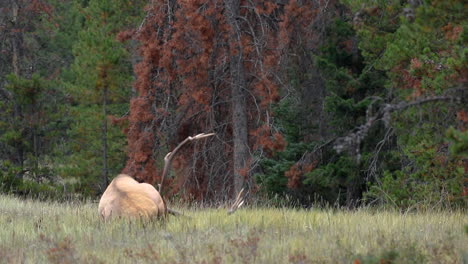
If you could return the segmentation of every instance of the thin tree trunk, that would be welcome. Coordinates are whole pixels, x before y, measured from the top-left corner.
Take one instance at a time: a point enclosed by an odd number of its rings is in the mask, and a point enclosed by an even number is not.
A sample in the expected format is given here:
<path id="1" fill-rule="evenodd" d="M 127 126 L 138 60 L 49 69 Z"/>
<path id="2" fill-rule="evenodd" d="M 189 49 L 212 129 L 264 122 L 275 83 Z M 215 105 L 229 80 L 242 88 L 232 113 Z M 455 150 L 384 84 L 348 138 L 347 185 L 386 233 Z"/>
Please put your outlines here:
<path id="1" fill-rule="evenodd" d="M 360 188 L 361 181 L 358 177 L 354 177 L 350 179 L 346 187 L 347 188 L 346 193 L 346 207 L 349 209 L 353 209 L 357 207 L 358 203 L 360 200 L 360 193 L 361 195 L 362 191 Z"/>
<path id="2" fill-rule="evenodd" d="M 33 140 L 33 146 L 34 164 L 34 176 L 37 176 L 39 164 L 39 158 L 38 143 L 38 139 L 37 130 L 35 124 L 38 121 L 36 120 L 32 120 L 33 123 L 31 127 Z M 33 115 L 33 118 L 35 118 L 35 115 Z"/>
<path id="3" fill-rule="evenodd" d="M 21 43 L 20 39 L 22 33 L 15 30 L 10 33 L 10 41 L 12 48 L 11 66 L 14 74 L 19 78 L 21 73 L 20 66 L 20 43 Z M 16 0 L 11 0 L 11 19 L 12 29 L 17 29 L 18 18 L 19 10 L 19 5 Z M 24 150 L 24 146 L 21 142 L 16 146 L 17 152 L 17 165 L 18 163 L 23 170 L 24 165 L 25 155 Z M 12 99 L 14 106 L 14 118 L 21 117 L 21 111 L 16 101 L 13 97 Z"/>
<path id="4" fill-rule="evenodd" d="M 20 76 L 19 55 L 19 42 L 17 36 L 17 35 L 22 33 L 17 32 L 12 35 L 11 41 L 12 45 L 12 64 L 13 72 L 16 76 Z M 13 27 L 16 27 L 19 9 L 19 7 L 16 1 L 12 1 L 12 21 Z"/>
<path id="5" fill-rule="evenodd" d="M 104 189 L 108 186 L 109 182 L 108 177 L 108 160 L 107 162 L 108 157 L 107 134 L 108 127 L 107 120 L 107 106 L 108 88 L 106 83 L 103 88 L 103 105 L 102 103 L 103 119 L 102 139 L 103 155 L 103 168 L 102 172 L 103 189 Z"/>
<path id="6" fill-rule="evenodd" d="M 231 1 L 227 0 L 225 2 L 227 20 L 231 27 L 232 31 L 230 37 L 231 49 L 230 71 L 231 77 L 232 112 L 233 140 L 233 147 L 234 151 L 233 155 L 234 185 L 234 197 L 243 188 L 245 181 L 245 177 L 239 173 L 247 166 L 247 161 L 250 155 L 248 147 L 247 109 L 246 108 L 246 93 L 245 95 L 246 84 L 242 59 L 242 51 L 240 41 L 240 29 L 236 18 L 239 17 L 239 0 L 233 0 Z"/>
<path id="7" fill-rule="evenodd" d="M 12 46 L 13 51 L 12 58 L 12 62 L 13 72 L 16 76 L 20 76 L 19 58 L 19 51 L 17 46 L 17 42 L 15 38 L 16 37 L 13 37 L 12 42 L 13 45 Z"/>

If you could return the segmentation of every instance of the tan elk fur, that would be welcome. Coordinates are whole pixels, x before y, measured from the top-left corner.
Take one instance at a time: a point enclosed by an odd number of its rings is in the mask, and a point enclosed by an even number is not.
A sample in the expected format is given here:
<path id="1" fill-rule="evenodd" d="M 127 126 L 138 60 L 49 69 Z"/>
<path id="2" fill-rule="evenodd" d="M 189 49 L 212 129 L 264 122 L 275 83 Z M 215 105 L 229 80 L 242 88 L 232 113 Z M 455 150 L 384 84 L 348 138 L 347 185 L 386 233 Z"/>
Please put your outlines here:
<path id="1" fill-rule="evenodd" d="M 134 179 L 128 175 L 124 174 L 120 174 L 111 182 L 102 196 L 99 205 L 99 214 L 106 220 L 114 216 L 118 216 L 140 218 L 145 218 L 147 219 L 159 216 L 164 216 L 167 210 L 166 205 L 160 194 L 152 185 L 145 183 L 139 183 Z"/>
<path id="2" fill-rule="evenodd" d="M 152 185 L 145 183 L 139 183 L 129 175 L 123 174 L 118 175 L 109 185 L 101 197 L 98 210 L 100 215 L 106 220 L 112 217 L 124 217 L 143 218 L 148 219 L 156 217 L 164 216 L 168 213 L 178 215 L 176 211 L 168 209 L 164 200 L 161 195 L 164 179 L 169 170 L 172 159 L 179 149 L 187 142 L 215 135 L 214 133 L 207 134 L 203 133 L 192 137 L 188 137 L 176 147 L 173 151 L 168 153 L 164 159 L 165 162 L 160 184 L 159 191 L 155 189 Z"/>

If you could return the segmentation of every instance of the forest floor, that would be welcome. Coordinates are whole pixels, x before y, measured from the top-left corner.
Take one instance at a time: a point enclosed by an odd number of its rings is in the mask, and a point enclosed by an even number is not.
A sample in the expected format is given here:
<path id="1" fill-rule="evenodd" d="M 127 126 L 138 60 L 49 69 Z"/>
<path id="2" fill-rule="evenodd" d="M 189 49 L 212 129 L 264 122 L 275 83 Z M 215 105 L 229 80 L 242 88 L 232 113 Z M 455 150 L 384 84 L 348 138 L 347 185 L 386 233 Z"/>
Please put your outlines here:
<path id="1" fill-rule="evenodd" d="M 242 208 L 232 215 L 227 215 L 226 210 L 216 209 L 182 209 L 189 217 L 170 217 L 164 221 L 155 221 L 148 223 L 120 219 L 104 223 L 98 216 L 96 203 L 88 202 L 64 203 L 23 200 L 9 196 L 0 196 L 0 263 L 463 263 L 468 261 L 468 235 L 465 230 L 468 220 L 467 212 L 455 211 L 444 211 L 417 213 L 404 213 L 363 209 L 353 211 L 316 209 L 304 210 L 269 208 Z"/>

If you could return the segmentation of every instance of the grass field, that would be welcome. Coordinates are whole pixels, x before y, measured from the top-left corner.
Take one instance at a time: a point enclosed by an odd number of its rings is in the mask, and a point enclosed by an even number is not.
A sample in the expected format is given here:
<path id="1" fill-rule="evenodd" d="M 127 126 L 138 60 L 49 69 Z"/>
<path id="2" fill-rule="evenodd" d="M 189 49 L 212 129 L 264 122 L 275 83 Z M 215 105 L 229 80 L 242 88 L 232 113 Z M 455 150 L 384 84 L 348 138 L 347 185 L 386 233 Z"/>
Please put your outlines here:
<path id="1" fill-rule="evenodd" d="M 0 196 L 0 263 L 7 263 L 462 263 L 468 259 L 468 236 L 463 229 L 468 223 L 468 215 L 462 212 L 401 213 L 366 209 L 353 211 L 276 209 L 272 208 L 243 208 L 228 217 L 225 210 L 205 209 L 196 209 L 184 211 L 192 218 L 170 217 L 164 222 L 143 223 L 138 221 L 119 220 L 103 223 L 97 213 L 97 203 L 48 203 L 29 200 L 22 200 L 8 196 Z"/>

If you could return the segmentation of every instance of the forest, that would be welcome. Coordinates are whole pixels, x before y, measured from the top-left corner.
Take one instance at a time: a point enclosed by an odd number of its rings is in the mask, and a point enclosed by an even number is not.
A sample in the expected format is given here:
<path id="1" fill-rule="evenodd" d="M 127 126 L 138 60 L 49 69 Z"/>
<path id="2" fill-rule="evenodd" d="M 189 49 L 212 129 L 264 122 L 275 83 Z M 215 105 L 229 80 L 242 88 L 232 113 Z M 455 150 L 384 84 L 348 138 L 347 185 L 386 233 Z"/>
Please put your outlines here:
<path id="1" fill-rule="evenodd" d="M 467 5 L 462 0 L 205 0 L 1 0 L 0 5 L 0 193 L 23 197 L 57 200 L 98 198 L 116 175 L 123 173 L 155 186 L 161 181 L 164 156 L 186 138 L 201 133 L 217 133 L 213 137 L 187 144 L 175 156 L 172 170 L 165 182 L 165 198 L 180 202 L 213 205 L 232 200 L 243 187 L 248 191 L 248 202 L 275 206 L 356 208 L 364 206 L 404 209 L 466 209 L 468 205 L 468 121 Z"/>

